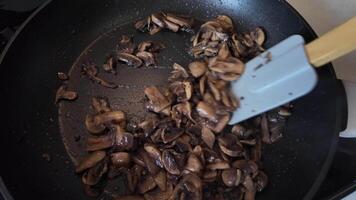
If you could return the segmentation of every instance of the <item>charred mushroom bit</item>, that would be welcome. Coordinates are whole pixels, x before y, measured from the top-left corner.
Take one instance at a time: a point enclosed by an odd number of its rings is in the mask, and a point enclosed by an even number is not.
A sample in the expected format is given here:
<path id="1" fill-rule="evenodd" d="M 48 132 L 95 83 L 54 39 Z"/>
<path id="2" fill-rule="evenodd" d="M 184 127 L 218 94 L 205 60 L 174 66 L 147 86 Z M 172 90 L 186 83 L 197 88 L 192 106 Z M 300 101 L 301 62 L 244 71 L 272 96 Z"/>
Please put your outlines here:
<path id="1" fill-rule="evenodd" d="M 85 118 L 85 126 L 88 133 L 86 146 L 87 154 L 76 167 L 76 173 L 81 176 L 86 193 L 92 197 L 99 196 L 105 189 L 107 182 L 120 176 L 126 177 L 127 189 L 125 194 L 111 196 L 117 200 L 171 200 L 234 199 L 254 200 L 257 192 L 261 192 L 269 182 L 261 158 L 263 145 L 272 143 L 281 138 L 285 122 L 291 113 L 289 104 L 267 112 L 261 115 L 232 126 L 227 125 L 234 110 L 239 108 L 239 102 L 230 90 L 230 82 L 238 79 L 244 71 L 246 61 L 265 50 L 262 46 L 266 38 L 264 31 L 260 27 L 248 33 L 237 33 L 232 21 L 227 15 L 220 15 L 215 18 L 202 24 L 199 30 L 192 38 L 192 48 L 188 51 L 197 59 L 186 66 L 175 63 L 166 87 L 148 86 L 143 92 L 146 99 L 145 108 L 150 116 L 141 121 L 127 119 L 125 113 L 111 106 L 106 97 L 94 97 L 91 102 L 92 108 Z M 102 67 L 104 71 L 115 74 L 118 61 L 134 67 L 156 65 L 156 54 L 165 47 L 159 43 L 151 41 L 143 41 L 137 47 L 133 45 L 133 37 L 122 36 L 117 43 L 116 55 L 109 55 Z M 137 30 L 153 35 L 164 29 L 175 32 L 192 30 L 193 19 L 187 16 L 161 12 L 157 12 L 134 24 Z M 98 77 L 98 68 L 92 63 L 87 63 L 82 66 L 83 72 L 89 79 L 105 87 L 116 88 L 115 84 L 104 80 Z M 57 90 L 56 102 L 62 99 L 72 100 L 77 97 L 76 92 L 68 91 L 64 85 Z M 65 79 L 63 74 L 58 74 L 59 79 Z"/>
<path id="2" fill-rule="evenodd" d="M 55 100 L 56 105 L 59 101 L 64 100 L 75 100 L 78 96 L 76 92 L 75 91 L 71 91 L 67 90 L 67 86 L 63 85 L 59 87 L 56 93 Z"/>

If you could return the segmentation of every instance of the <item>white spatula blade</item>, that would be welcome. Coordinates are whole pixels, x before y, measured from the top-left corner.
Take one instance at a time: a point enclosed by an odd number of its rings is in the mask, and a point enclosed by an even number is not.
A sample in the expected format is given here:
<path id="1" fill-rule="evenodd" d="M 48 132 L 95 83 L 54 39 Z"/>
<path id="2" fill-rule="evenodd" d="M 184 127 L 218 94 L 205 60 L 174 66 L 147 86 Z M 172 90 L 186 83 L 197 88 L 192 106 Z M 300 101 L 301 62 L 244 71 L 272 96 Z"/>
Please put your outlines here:
<path id="1" fill-rule="evenodd" d="M 317 82 L 317 75 L 314 69 L 309 62 L 304 47 L 304 39 L 299 35 L 295 35 L 288 38 L 247 63 L 245 71 L 239 80 L 232 83 L 232 91 L 240 100 L 240 107 L 234 112 L 229 124 L 234 124 L 262 113 L 284 104 L 304 95 L 311 91 L 315 86 Z"/>

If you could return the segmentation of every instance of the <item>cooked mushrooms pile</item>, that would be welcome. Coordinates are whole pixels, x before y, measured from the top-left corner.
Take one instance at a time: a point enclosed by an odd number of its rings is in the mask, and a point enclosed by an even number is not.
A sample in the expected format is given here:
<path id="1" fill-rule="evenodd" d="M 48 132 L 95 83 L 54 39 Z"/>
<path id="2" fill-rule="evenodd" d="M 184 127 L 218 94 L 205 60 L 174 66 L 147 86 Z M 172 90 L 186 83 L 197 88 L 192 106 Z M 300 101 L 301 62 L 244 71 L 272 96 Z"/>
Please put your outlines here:
<path id="1" fill-rule="evenodd" d="M 137 47 L 133 44 L 133 40 L 129 37 L 124 35 L 121 39 L 118 46 L 117 47 L 117 60 L 125 63 L 130 66 L 137 67 L 139 67 L 143 65 L 143 64 L 148 67 L 149 66 L 157 66 L 156 57 L 160 50 L 165 48 L 165 47 L 162 43 L 151 41 L 144 41 L 140 43 Z M 110 59 L 112 59 L 112 55 L 108 60 L 107 63 L 110 63 Z M 106 65 L 104 63 L 103 67 L 108 65 Z"/>
<path id="2" fill-rule="evenodd" d="M 194 21 L 194 19 L 188 16 L 182 15 L 178 15 L 170 13 L 158 12 L 152 14 L 146 18 L 138 21 L 134 25 L 136 29 L 142 32 L 147 32 L 151 35 L 153 35 L 159 32 L 163 29 L 167 29 L 174 32 L 183 31 L 192 32 L 192 28 Z"/>
<path id="3" fill-rule="evenodd" d="M 253 58 L 264 50 L 262 46 L 265 40 L 265 35 L 262 29 L 259 27 L 249 33 L 246 33 L 239 35 L 234 27 L 232 20 L 228 16 L 224 15 L 220 15 L 214 19 L 207 22 L 202 25 L 196 35 L 192 37 L 192 47 L 190 51 L 193 56 L 197 58 L 205 57 L 211 57 L 217 55 L 222 46 L 227 45 L 231 51 L 233 56 L 241 59 L 245 61 L 246 59 Z"/>
<path id="4" fill-rule="evenodd" d="M 269 179 L 263 170 L 261 158 L 262 145 L 272 143 L 281 137 L 285 121 L 290 114 L 290 105 L 286 105 L 231 127 L 227 126 L 233 111 L 239 107 L 239 103 L 230 90 L 230 81 L 237 80 L 244 71 L 244 62 L 263 51 L 262 45 L 265 39 L 265 33 L 259 28 L 247 34 L 238 35 L 229 16 L 220 15 L 215 19 L 204 23 L 192 40 L 192 47 L 190 51 L 198 59 L 185 67 L 175 63 L 166 88 L 146 87 L 144 91 L 146 99 L 145 107 L 151 116 L 138 123 L 128 120 L 123 112 L 112 108 L 105 97 L 96 97 L 92 99 L 92 112 L 86 116 L 85 125 L 88 132 L 87 147 L 88 155 L 76 166 L 76 173 L 81 175 L 87 195 L 97 197 L 105 190 L 107 179 L 111 180 L 124 176 L 126 183 L 126 192 L 122 196 L 112 195 L 115 200 L 154 200 L 235 199 L 254 200 L 256 193 L 264 189 Z M 115 73 L 116 62 L 120 61 L 139 68 L 143 63 L 147 66 L 155 65 L 155 54 L 164 46 L 147 40 L 135 47 L 130 37 L 123 36 L 118 44 L 116 57 L 109 56 L 103 66 L 104 71 Z M 160 12 L 151 15 L 146 19 L 136 22 L 135 27 L 141 31 L 154 34 L 165 28 L 174 31 L 191 29 L 193 20 L 187 17 Z M 112 84 L 97 77 L 98 71 L 94 64 L 84 64 L 83 71 L 90 79 L 106 87 L 115 88 Z M 66 94 L 59 97 L 70 99 L 73 95 Z"/>

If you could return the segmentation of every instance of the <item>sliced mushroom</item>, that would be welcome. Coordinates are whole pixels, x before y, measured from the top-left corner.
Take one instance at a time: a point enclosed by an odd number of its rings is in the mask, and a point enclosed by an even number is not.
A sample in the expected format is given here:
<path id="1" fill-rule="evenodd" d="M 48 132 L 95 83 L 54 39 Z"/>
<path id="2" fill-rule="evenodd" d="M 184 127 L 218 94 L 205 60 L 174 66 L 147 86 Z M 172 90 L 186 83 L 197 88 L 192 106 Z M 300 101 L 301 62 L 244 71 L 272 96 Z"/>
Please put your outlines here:
<path id="1" fill-rule="evenodd" d="M 159 172 L 153 177 L 156 184 L 160 189 L 162 191 L 166 191 L 167 187 L 167 176 L 165 171 L 163 170 L 162 170 Z"/>
<path id="2" fill-rule="evenodd" d="M 259 27 L 258 26 L 255 30 L 250 33 L 250 37 L 259 45 L 262 46 L 265 40 L 265 34 L 263 30 Z"/>
<path id="3" fill-rule="evenodd" d="M 242 145 L 238 142 L 236 137 L 234 135 L 230 134 L 227 134 L 223 136 L 219 136 L 218 140 L 220 149 L 223 153 L 231 157 L 235 157 L 242 156 L 243 150 L 243 149 Z"/>
<path id="4" fill-rule="evenodd" d="M 172 183 L 168 182 L 167 181 L 167 186 L 165 190 L 162 190 L 157 188 L 146 193 L 144 195 L 145 200 L 166 200 L 170 198 L 173 192 L 173 187 Z"/>
<path id="5" fill-rule="evenodd" d="M 216 180 L 217 176 L 217 171 L 215 170 L 208 170 L 204 172 L 203 175 L 203 180 L 206 182 L 214 182 Z"/>
<path id="6" fill-rule="evenodd" d="M 189 77 L 189 75 L 185 69 L 180 65 L 176 63 L 173 64 L 173 68 L 174 70 L 172 71 L 172 75 L 168 78 L 169 82 L 179 81 L 183 79 L 185 79 Z"/>
<path id="7" fill-rule="evenodd" d="M 255 198 L 256 188 L 252 179 L 249 175 L 247 175 L 242 183 L 243 185 L 246 189 L 245 195 L 244 196 L 244 200 L 255 200 Z"/>
<path id="8" fill-rule="evenodd" d="M 80 162 L 76 168 L 76 173 L 80 173 L 87 169 L 88 169 L 95 166 L 98 163 L 105 158 L 106 154 L 105 151 L 97 151 L 90 153 L 90 154 L 83 158 L 81 162 Z"/>
<path id="9" fill-rule="evenodd" d="M 255 184 L 256 186 L 256 190 L 259 192 L 261 192 L 266 186 L 268 182 L 268 178 L 266 174 L 262 171 L 259 171 L 257 175 L 254 179 Z"/>
<path id="10" fill-rule="evenodd" d="M 96 83 L 101 85 L 105 87 L 114 89 L 118 87 L 116 84 L 105 80 L 97 76 L 98 74 L 98 70 L 96 66 L 94 64 L 90 63 L 91 64 L 83 64 L 83 73 L 91 80 Z"/>
<path id="11" fill-rule="evenodd" d="M 207 77 L 206 76 L 202 76 L 199 81 L 199 91 L 202 96 L 205 92 L 205 86 Z"/>
<path id="12" fill-rule="evenodd" d="M 156 66 L 156 63 L 154 55 L 150 52 L 142 51 L 140 53 L 139 51 L 136 55 L 136 56 L 144 61 L 145 65 L 145 66 L 149 67 L 150 66 Z"/>
<path id="13" fill-rule="evenodd" d="M 91 186 L 95 185 L 101 180 L 102 176 L 106 173 L 108 169 L 107 162 L 104 160 L 98 163 L 92 168 L 90 168 L 87 172 L 83 174 L 82 179 L 83 183 L 87 185 L 91 185 Z"/>
<path id="14" fill-rule="evenodd" d="M 99 97 L 93 97 L 92 100 L 92 106 L 96 113 L 103 113 L 111 111 L 111 109 L 108 101 L 107 98 Z"/>
<path id="15" fill-rule="evenodd" d="M 113 200 L 146 200 L 142 197 L 137 195 L 130 195 L 128 196 L 121 196 L 113 198 Z"/>
<path id="16" fill-rule="evenodd" d="M 142 32 L 146 32 L 147 30 L 147 26 L 148 24 L 146 19 L 144 19 L 137 21 L 134 25 L 134 27 L 138 30 Z"/>
<path id="17" fill-rule="evenodd" d="M 114 144 L 114 138 L 112 134 L 106 134 L 108 135 L 96 137 L 92 136 L 88 137 L 87 142 L 87 151 L 94 151 L 106 149 L 112 147 Z"/>
<path id="18" fill-rule="evenodd" d="M 152 176 L 148 175 L 142 178 L 144 179 L 138 184 L 137 188 L 139 193 L 142 194 L 143 194 L 155 188 L 156 186 L 156 184 Z"/>
<path id="19" fill-rule="evenodd" d="M 114 124 L 118 124 L 125 120 L 125 116 L 123 112 L 121 111 L 110 111 L 112 112 L 107 112 L 95 115 L 96 116 L 91 115 L 87 115 L 86 117 L 85 124 L 88 131 L 93 134 L 97 134 L 100 133 L 105 130 L 106 126 L 109 125 L 110 125 L 110 123 Z"/>
<path id="20" fill-rule="evenodd" d="M 190 154 L 188 157 L 186 167 L 185 165 L 185 169 L 195 173 L 199 173 L 203 168 L 203 166 L 201 162 L 198 157 L 194 154 Z"/>
<path id="21" fill-rule="evenodd" d="M 123 62 L 130 66 L 136 67 L 140 67 L 142 64 L 143 63 L 141 59 L 134 55 L 127 53 L 118 53 L 117 56 L 118 60 Z"/>
<path id="22" fill-rule="evenodd" d="M 58 79 L 62 80 L 60 81 L 65 81 L 69 79 L 69 76 L 63 72 L 57 72 L 57 75 Z"/>
<path id="23" fill-rule="evenodd" d="M 164 19 L 163 20 L 164 24 L 165 23 L 167 29 L 168 29 L 174 32 L 178 32 L 180 28 L 181 27 L 177 24 L 168 20 L 166 18 Z"/>
<path id="24" fill-rule="evenodd" d="M 184 129 L 180 128 L 169 128 L 171 129 L 167 129 L 167 130 L 162 132 L 161 135 L 162 139 L 164 143 L 168 143 L 173 141 L 178 138 L 184 133 Z"/>
<path id="25" fill-rule="evenodd" d="M 63 85 L 61 86 L 60 86 L 56 93 L 55 101 L 56 105 L 60 100 L 75 100 L 78 96 L 76 92 L 67 90 L 67 86 Z"/>
<path id="26" fill-rule="evenodd" d="M 201 76 L 206 72 L 207 68 L 205 62 L 196 61 L 191 63 L 190 63 L 188 67 L 189 67 L 190 71 L 195 78 L 197 78 Z"/>
<path id="27" fill-rule="evenodd" d="M 167 19 L 168 20 L 174 23 L 179 25 L 180 27 L 191 28 L 193 24 L 193 18 L 187 17 L 183 17 L 175 15 L 171 13 L 167 13 L 166 17 Z"/>
<path id="28" fill-rule="evenodd" d="M 107 72 L 116 74 L 115 67 L 116 69 L 116 61 L 113 56 L 109 56 L 106 61 L 102 66 L 104 70 L 105 71 Z"/>
<path id="29" fill-rule="evenodd" d="M 118 130 L 120 129 L 116 129 L 116 137 L 115 146 L 116 150 L 120 151 L 127 150 L 133 150 L 135 146 L 135 141 L 134 136 L 130 133 L 127 132 L 121 133 L 122 132 Z"/>
<path id="30" fill-rule="evenodd" d="M 215 142 L 215 135 L 209 128 L 203 127 L 202 130 L 202 136 L 201 134 L 202 139 L 207 145 L 208 147 L 212 149 Z"/>
<path id="31" fill-rule="evenodd" d="M 153 23 L 157 25 L 158 27 L 163 28 L 165 27 L 165 23 L 163 21 L 164 17 L 162 13 L 160 12 L 156 13 L 154 13 L 151 15 L 151 19 Z"/>
<path id="32" fill-rule="evenodd" d="M 270 134 L 268 126 L 268 122 L 266 114 L 262 114 L 261 123 L 261 131 L 262 141 L 265 143 L 269 144 L 271 143 Z"/>
<path id="33" fill-rule="evenodd" d="M 141 150 L 139 153 L 143 160 L 145 164 L 145 166 L 150 173 L 150 174 L 154 176 L 155 175 L 160 171 L 160 168 L 156 165 L 154 161 L 145 151 Z M 162 155 L 162 160 L 164 166 L 164 162 L 163 153 Z"/>
<path id="34" fill-rule="evenodd" d="M 126 35 L 122 35 L 119 41 L 119 43 L 117 47 L 118 52 L 122 53 L 126 53 L 131 54 L 134 52 L 135 47 L 132 40 L 132 37 Z M 116 66 L 116 60 L 113 60 L 115 63 Z M 106 67 L 108 67 L 107 65 Z"/>
<path id="35" fill-rule="evenodd" d="M 169 106 L 170 106 L 170 103 L 164 95 L 159 91 L 157 87 L 153 86 L 145 88 L 144 92 L 148 99 L 150 100 L 148 109 L 158 113 Z"/>
<path id="36" fill-rule="evenodd" d="M 219 170 L 226 169 L 230 168 L 230 164 L 226 161 L 216 160 L 214 161 L 216 162 L 208 164 L 206 167 L 207 169 L 214 170 Z"/>
<path id="37" fill-rule="evenodd" d="M 196 109 L 198 113 L 201 117 L 209 119 L 210 121 L 217 122 L 217 118 L 218 118 L 216 114 L 216 112 L 214 108 L 204 102 L 200 101 L 201 102 L 198 102 Z"/>
<path id="38" fill-rule="evenodd" d="M 222 175 L 221 173 L 222 179 L 224 184 L 229 187 L 238 186 L 240 183 L 242 178 L 242 174 L 241 170 L 233 168 L 229 168 L 231 169 L 226 169 L 222 171 Z"/>
<path id="39" fill-rule="evenodd" d="M 144 149 L 147 153 L 154 161 L 156 165 L 162 168 L 163 168 L 162 157 L 160 150 L 153 144 L 151 143 L 145 143 L 144 145 Z"/>
<path id="40" fill-rule="evenodd" d="M 178 164 L 174 155 L 170 150 L 164 150 L 162 153 L 162 158 L 163 164 L 166 170 L 171 174 L 175 175 L 179 175 L 180 173 L 180 171 L 178 167 Z"/>
<path id="41" fill-rule="evenodd" d="M 126 167 L 126 168 L 130 166 L 131 162 L 131 157 L 129 153 L 125 152 L 119 152 L 111 154 L 111 160 L 112 164 L 113 164 L 120 167 Z"/>

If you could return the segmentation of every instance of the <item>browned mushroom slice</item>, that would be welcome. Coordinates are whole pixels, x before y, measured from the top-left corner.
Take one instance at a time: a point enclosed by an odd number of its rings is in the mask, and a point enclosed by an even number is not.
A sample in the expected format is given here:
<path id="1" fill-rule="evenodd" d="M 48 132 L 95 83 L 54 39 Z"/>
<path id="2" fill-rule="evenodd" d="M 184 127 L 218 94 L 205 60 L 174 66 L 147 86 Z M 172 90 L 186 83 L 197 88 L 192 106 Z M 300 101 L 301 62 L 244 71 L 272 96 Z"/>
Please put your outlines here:
<path id="1" fill-rule="evenodd" d="M 164 24 L 165 23 L 167 29 L 168 29 L 174 32 L 178 32 L 180 28 L 181 27 L 177 24 L 168 20 L 166 18 L 164 19 L 163 20 Z"/>
<path id="2" fill-rule="evenodd" d="M 226 115 L 219 116 L 218 121 L 217 123 L 207 123 L 206 126 L 216 133 L 220 133 L 223 130 L 230 120 L 230 115 L 228 114 L 224 114 Z"/>
<path id="3" fill-rule="evenodd" d="M 262 114 L 261 121 L 261 137 L 263 142 L 269 144 L 271 143 L 270 133 L 269 131 L 268 122 L 266 114 Z"/>
<path id="4" fill-rule="evenodd" d="M 132 37 L 126 35 L 122 35 L 119 41 L 119 43 L 117 47 L 118 52 L 122 53 L 126 53 L 133 54 L 135 49 L 135 45 L 133 44 Z"/>
<path id="5" fill-rule="evenodd" d="M 83 158 L 81 162 L 80 162 L 76 168 L 76 173 L 80 173 L 87 169 L 88 169 L 94 166 L 98 163 L 105 158 L 106 154 L 105 151 L 97 151 L 90 153 L 90 154 Z"/>
<path id="6" fill-rule="evenodd" d="M 133 55 L 128 53 L 118 53 L 117 56 L 118 60 L 123 62 L 130 66 L 136 67 L 140 67 L 142 64 L 142 60 L 136 56 Z"/>
<path id="7" fill-rule="evenodd" d="M 107 112 L 95 115 L 96 116 L 88 115 L 86 117 L 85 124 L 88 131 L 93 134 L 97 134 L 103 132 L 107 125 L 109 125 L 110 123 L 114 124 L 118 124 L 123 121 L 125 120 L 125 116 L 123 112 L 119 111 L 110 111 L 112 112 Z"/>
<path id="8" fill-rule="evenodd" d="M 153 86 L 145 88 L 144 92 L 150 102 L 149 103 L 148 109 L 157 113 L 158 113 L 169 106 L 170 106 L 170 103 L 164 95 L 159 91 L 157 87 Z"/>
<path id="9" fill-rule="evenodd" d="M 162 168 L 163 168 L 162 157 L 160 150 L 153 144 L 151 143 L 145 143 L 144 145 L 144 149 L 147 153 L 154 161 L 156 165 Z"/>
<path id="10" fill-rule="evenodd" d="M 233 32 L 234 26 L 231 18 L 225 15 L 218 15 L 216 18 L 216 19 L 221 25 L 224 29 L 230 32 Z"/>
<path id="11" fill-rule="evenodd" d="M 116 69 L 116 61 L 112 55 L 110 55 L 107 59 L 105 63 L 102 66 L 104 70 L 105 71 L 107 72 L 116 74 L 115 67 Z"/>
<path id="12" fill-rule="evenodd" d="M 167 188 L 167 176 L 165 171 L 163 170 L 161 170 L 153 177 L 156 184 L 160 189 L 161 191 L 165 191 Z"/>
<path id="13" fill-rule="evenodd" d="M 119 152 L 111 154 L 111 160 L 112 164 L 113 164 L 120 167 L 129 167 L 131 163 L 131 157 L 129 153 L 125 152 Z"/>
<path id="14" fill-rule="evenodd" d="M 258 172 L 258 166 L 254 161 L 250 160 L 237 160 L 232 163 L 232 166 L 237 168 L 243 171 L 245 175 L 246 174 L 251 174 L 252 176 L 256 176 Z"/>
<path id="15" fill-rule="evenodd" d="M 151 41 L 144 41 L 140 43 L 137 48 L 139 52 L 143 51 L 147 51 L 153 46 L 153 42 Z"/>
<path id="16" fill-rule="evenodd" d="M 90 63 L 91 64 L 83 64 L 83 73 L 87 75 L 88 78 L 94 82 L 99 84 L 105 87 L 115 89 L 113 88 L 117 88 L 117 85 L 114 83 L 110 82 L 98 77 L 98 70 L 96 66 L 94 64 Z"/>
<path id="17" fill-rule="evenodd" d="M 169 143 L 180 137 L 184 132 L 184 129 L 182 128 L 176 128 L 172 127 L 172 128 L 167 129 L 161 133 L 161 137 L 164 143 Z"/>
<path id="18" fill-rule="evenodd" d="M 174 23 L 179 25 L 180 27 L 191 28 L 193 24 L 194 20 L 195 19 L 185 16 L 187 17 L 178 16 L 174 14 L 170 13 L 167 13 L 166 17 L 167 19 L 168 20 Z"/>
<path id="19" fill-rule="evenodd" d="M 216 159 L 214 163 L 209 163 L 211 164 L 206 165 L 206 168 L 210 170 L 219 170 L 226 169 L 230 168 L 230 164 L 226 161 L 218 160 Z"/>
<path id="20" fill-rule="evenodd" d="M 263 171 L 259 171 L 257 175 L 254 179 L 254 183 L 255 181 L 257 191 L 260 192 L 265 188 L 268 182 L 268 178 L 267 176 Z"/>
<path id="21" fill-rule="evenodd" d="M 135 146 L 135 141 L 134 137 L 131 133 L 125 132 L 122 135 L 119 130 L 118 132 L 116 129 L 116 137 L 115 148 L 120 151 L 125 150 L 133 150 Z"/>
<path id="22" fill-rule="evenodd" d="M 237 58 L 233 57 L 229 57 L 229 58 L 223 61 L 218 61 L 220 60 L 213 62 L 209 62 L 209 65 L 208 65 L 211 70 L 220 73 L 229 73 L 242 74 L 244 69 L 244 65 L 242 61 Z"/>
<path id="23" fill-rule="evenodd" d="M 145 65 L 145 66 L 149 67 L 147 66 L 155 66 L 156 64 L 155 58 L 153 54 L 151 52 L 141 51 L 137 53 L 136 52 L 136 56 L 144 61 Z"/>
<path id="24" fill-rule="evenodd" d="M 85 185 L 84 183 L 84 190 L 85 194 L 89 197 L 98 197 L 100 195 L 101 191 L 101 190 L 92 186 L 88 185 Z"/>
<path id="25" fill-rule="evenodd" d="M 202 76 L 199 81 L 199 91 L 201 95 L 204 95 L 205 93 L 205 86 L 207 78 L 206 76 Z"/>
<path id="26" fill-rule="evenodd" d="M 164 150 L 162 153 L 162 158 L 163 164 L 166 170 L 171 174 L 175 175 L 179 175 L 180 173 L 180 171 L 178 167 L 178 164 L 174 155 L 170 150 Z"/>
<path id="27" fill-rule="evenodd" d="M 202 132 L 201 136 L 202 140 L 206 143 L 208 147 L 212 149 L 215 142 L 215 135 L 209 128 L 205 127 L 203 127 L 202 130 Z"/>
<path id="28" fill-rule="evenodd" d="M 114 143 L 114 138 L 112 134 L 106 134 L 108 135 L 96 137 L 92 136 L 88 137 L 87 142 L 87 151 L 94 151 L 106 149 L 112 147 Z"/>
<path id="29" fill-rule="evenodd" d="M 101 179 L 103 175 L 107 172 L 108 168 L 107 162 L 104 160 L 100 162 L 93 167 L 88 170 L 87 172 L 83 174 L 82 178 L 82 182 L 87 185 L 96 185 Z"/>
<path id="30" fill-rule="evenodd" d="M 244 181 L 242 182 L 243 186 L 247 189 L 246 190 L 244 197 L 244 200 L 255 200 L 255 198 L 256 188 L 254 183 L 252 179 L 248 174 L 244 179 Z"/>
<path id="31" fill-rule="evenodd" d="M 144 19 L 137 21 L 134 25 L 135 29 L 136 29 L 142 32 L 146 32 L 147 30 L 148 25 L 147 20 L 148 19 Z"/>
<path id="32" fill-rule="evenodd" d="M 186 167 L 185 165 L 185 169 L 190 171 L 192 172 L 199 173 L 203 168 L 203 166 L 201 162 L 197 156 L 193 154 L 190 154 L 188 157 Z"/>
<path id="33" fill-rule="evenodd" d="M 150 173 L 151 175 L 155 176 L 160 170 L 160 168 L 156 165 L 154 161 L 144 150 L 140 150 L 139 153 L 143 160 L 145 164 L 145 166 Z M 162 154 L 162 156 L 162 161 L 164 165 L 163 156 Z"/>
<path id="34" fill-rule="evenodd" d="M 128 196 L 124 196 L 114 197 L 113 200 L 145 200 L 142 196 L 136 195 L 130 195 Z"/>
<path id="35" fill-rule="evenodd" d="M 221 95 L 219 90 L 213 82 L 209 81 L 207 81 L 209 88 L 214 96 L 214 97 L 216 101 L 220 101 L 221 99 Z"/>
<path id="36" fill-rule="evenodd" d="M 63 86 L 60 86 L 56 93 L 55 102 L 56 103 L 57 103 L 61 100 L 75 100 L 78 96 L 76 92 L 67 90 L 67 87 L 65 85 L 61 85 Z"/>
<path id="37" fill-rule="evenodd" d="M 98 97 L 93 97 L 92 100 L 92 106 L 96 113 L 103 113 L 111 111 L 110 105 L 107 99 L 108 98 Z"/>
<path id="38" fill-rule="evenodd" d="M 144 195 L 145 200 L 166 200 L 170 198 L 173 192 L 173 186 L 171 182 L 167 182 L 167 186 L 165 190 L 160 190 L 162 189 L 157 188 L 146 193 Z"/>
<path id="39" fill-rule="evenodd" d="M 143 180 L 138 184 L 137 188 L 139 193 L 142 194 L 143 194 L 155 188 L 156 186 L 156 184 L 152 176 L 148 175 L 142 178 Z"/>
<path id="40" fill-rule="evenodd" d="M 63 72 L 57 72 L 57 76 L 59 80 L 60 79 L 62 81 L 68 80 L 69 79 L 68 75 Z"/>
<path id="41" fill-rule="evenodd" d="M 217 176 L 217 171 L 215 170 L 206 170 L 208 171 L 204 171 L 203 176 L 202 175 L 204 182 L 214 182 L 216 180 Z"/>
<path id="42" fill-rule="evenodd" d="M 201 76 L 206 72 L 207 68 L 205 62 L 197 61 L 190 63 L 188 67 L 189 67 L 190 71 L 195 78 L 197 78 Z"/>
<path id="43" fill-rule="evenodd" d="M 136 155 L 132 155 L 132 161 L 136 164 L 142 167 L 145 167 L 145 163 L 142 157 L 140 156 L 142 155 L 137 154 Z"/>
<path id="44" fill-rule="evenodd" d="M 134 192 L 138 183 L 138 182 L 142 175 L 142 173 L 144 169 L 143 167 L 136 164 L 134 164 L 131 168 L 126 171 L 127 184 L 128 188 L 131 192 Z"/>
<path id="45" fill-rule="evenodd" d="M 165 27 L 165 23 L 163 21 L 164 17 L 162 13 L 160 12 L 155 13 L 151 14 L 151 18 L 152 22 L 158 26 L 158 27 L 163 28 Z"/>
<path id="46" fill-rule="evenodd" d="M 220 50 L 216 47 L 206 47 L 204 50 L 204 55 L 208 57 L 212 57 L 217 55 L 219 51 Z"/>
<path id="47" fill-rule="evenodd" d="M 218 118 L 216 114 L 216 113 L 215 109 L 206 103 L 202 101 L 198 102 L 196 109 L 198 113 L 201 117 L 209 119 L 210 121 L 217 122 Z"/>
<path id="48" fill-rule="evenodd" d="M 225 134 L 227 135 L 221 136 L 218 138 L 220 150 L 225 154 L 231 157 L 235 157 L 242 156 L 243 149 L 242 145 L 238 142 L 236 136 L 235 136 L 231 134 Z"/>
<path id="49" fill-rule="evenodd" d="M 172 107 L 172 119 L 176 121 L 178 125 L 179 124 L 180 124 L 181 119 L 182 121 L 182 116 L 180 114 L 184 115 L 185 116 L 189 119 L 194 122 L 194 121 L 191 115 L 192 112 L 191 105 L 189 102 L 185 102 L 177 104 Z"/>
<path id="50" fill-rule="evenodd" d="M 260 46 L 262 46 L 265 40 L 265 34 L 263 30 L 259 27 L 257 27 L 254 31 L 250 32 L 250 37 Z"/>
<path id="51" fill-rule="evenodd" d="M 231 58 L 231 54 L 228 46 L 226 42 L 224 42 L 221 47 L 218 53 L 218 59 L 221 60 L 225 60 L 229 58 L 230 56 Z"/>
<path id="52" fill-rule="evenodd" d="M 202 193 L 202 182 L 200 178 L 200 177 L 193 173 L 185 174 L 182 180 L 183 185 L 184 189 L 190 194 L 187 194 L 186 199 L 197 200 L 199 200 L 203 198 Z"/>
<path id="53" fill-rule="evenodd" d="M 287 117 L 291 115 L 291 113 L 289 109 L 285 107 L 280 107 L 278 113 L 280 115 L 284 117 Z"/>
<path id="54" fill-rule="evenodd" d="M 238 186 L 240 183 L 242 178 L 242 174 L 241 170 L 234 168 L 229 168 L 231 169 L 226 169 L 222 171 L 222 175 L 221 173 L 222 179 L 224 184 L 229 187 Z"/>
<path id="55" fill-rule="evenodd" d="M 160 27 L 154 24 L 153 24 L 149 31 L 150 36 L 151 35 L 154 35 L 162 30 Z"/>
<path id="56" fill-rule="evenodd" d="M 173 74 L 168 78 L 169 82 L 179 81 L 185 79 L 189 77 L 189 75 L 185 69 L 180 65 L 176 63 L 173 64 L 173 69 L 174 69 L 171 73 Z"/>

